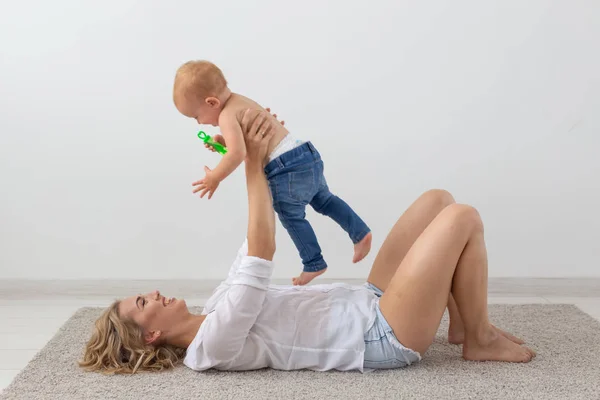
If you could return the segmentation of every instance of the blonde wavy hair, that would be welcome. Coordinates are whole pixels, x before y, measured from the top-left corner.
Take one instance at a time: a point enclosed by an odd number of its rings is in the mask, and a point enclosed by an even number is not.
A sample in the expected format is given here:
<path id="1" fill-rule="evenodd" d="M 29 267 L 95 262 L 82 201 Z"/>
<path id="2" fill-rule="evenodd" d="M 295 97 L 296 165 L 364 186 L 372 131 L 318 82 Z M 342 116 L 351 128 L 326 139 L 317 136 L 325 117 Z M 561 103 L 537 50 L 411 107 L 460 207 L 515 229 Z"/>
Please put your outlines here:
<path id="1" fill-rule="evenodd" d="M 115 301 L 100 317 L 96 322 L 92 336 L 86 346 L 83 359 L 78 362 L 79 366 L 88 371 L 99 372 L 106 374 L 116 374 L 135 373 L 139 371 L 159 371 L 172 368 L 182 361 L 186 350 L 170 345 L 153 345 L 145 343 L 142 329 L 133 321 L 122 318 L 118 313 L 120 301 Z"/>

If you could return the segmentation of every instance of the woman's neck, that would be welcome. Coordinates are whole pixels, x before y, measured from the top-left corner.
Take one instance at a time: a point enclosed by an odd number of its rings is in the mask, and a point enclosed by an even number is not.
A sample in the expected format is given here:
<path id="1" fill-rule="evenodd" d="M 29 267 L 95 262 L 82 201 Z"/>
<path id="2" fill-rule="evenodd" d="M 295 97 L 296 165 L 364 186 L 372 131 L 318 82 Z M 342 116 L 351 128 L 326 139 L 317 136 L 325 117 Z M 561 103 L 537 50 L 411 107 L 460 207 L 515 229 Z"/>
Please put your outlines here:
<path id="1" fill-rule="evenodd" d="M 179 323 L 177 330 L 172 331 L 166 339 L 166 342 L 171 345 L 181 348 L 188 348 L 196 336 L 199 330 L 201 325 L 206 317 L 206 315 L 200 315 L 190 314 L 180 325 Z"/>

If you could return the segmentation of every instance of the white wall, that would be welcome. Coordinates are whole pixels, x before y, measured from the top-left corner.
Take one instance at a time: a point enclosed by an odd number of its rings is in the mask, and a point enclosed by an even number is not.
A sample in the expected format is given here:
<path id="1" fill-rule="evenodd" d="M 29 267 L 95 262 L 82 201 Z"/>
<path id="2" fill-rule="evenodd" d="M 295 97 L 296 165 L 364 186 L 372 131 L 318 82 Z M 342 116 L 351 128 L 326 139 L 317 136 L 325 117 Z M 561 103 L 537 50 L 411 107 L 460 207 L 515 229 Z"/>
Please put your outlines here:
<path id="1" fill-rule="evenodd" d="M 191 195 L 191 182 L 203 176 L 202 165 L 215 166 L 220 157 L 206 151 L 195 136 L 199 126 L 177 114 L 170 97 L 175 68 L 188 59 L 207 58 L 221 65 L 233 89 L 275 109 L 295 133 L 313 141 L 323 154 L 330 187 L 353 206 L 374 229 L 376 249 L 395 220 L 417 195 L 428 188 L 441 187 L 452 191 L 458 200 L 478 206 L 486 224 L 491 276 L 599 276 L 600 188 L 600 81 L 600 3 L 596 1 L 378 1 L 181 1 L 177 2 L 118 0 L 98 2 L 32 0 L 4 4 L 0 18 L 0 190 L 0 278 L 73 279 L 118 278 L 222 278 L 245 232 L 246 202 L 242 168 L 223 183 L 212 201 L 201 200 Z M 330 265 L 328 278 L 366 277 L 373 254 L 363 264 L 351 265 L 352 245 L 336 224 L 308 211 Z M 291 278 L 302 267 L 287 233 L 278 226 L 277 278 Z"/>

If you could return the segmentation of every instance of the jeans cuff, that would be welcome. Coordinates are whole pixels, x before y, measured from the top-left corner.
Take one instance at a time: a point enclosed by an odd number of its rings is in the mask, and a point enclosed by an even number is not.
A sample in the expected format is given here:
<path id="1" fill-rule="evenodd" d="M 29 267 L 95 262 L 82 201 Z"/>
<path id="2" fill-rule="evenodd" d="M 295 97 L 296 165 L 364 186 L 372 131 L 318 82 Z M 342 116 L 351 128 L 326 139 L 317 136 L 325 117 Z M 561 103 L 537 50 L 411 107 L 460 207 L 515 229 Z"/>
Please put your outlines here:
<path id="1" fill-rule="evenodd" d="M 363 240 L 365 236 L 371 232 L 371 231 L 368 227 L 367 229 L 363 231 L 358 235 L 354 237 L 351 238 L 353 244 L 356 244 Z"/>
<path id="2" fill-rule="evenodd" d="M 324 260 L 320 262 L 312 263 L 304 266 L 303 272 L 317 272 L 323 270 L 327 268 L 327 265 Z"/>

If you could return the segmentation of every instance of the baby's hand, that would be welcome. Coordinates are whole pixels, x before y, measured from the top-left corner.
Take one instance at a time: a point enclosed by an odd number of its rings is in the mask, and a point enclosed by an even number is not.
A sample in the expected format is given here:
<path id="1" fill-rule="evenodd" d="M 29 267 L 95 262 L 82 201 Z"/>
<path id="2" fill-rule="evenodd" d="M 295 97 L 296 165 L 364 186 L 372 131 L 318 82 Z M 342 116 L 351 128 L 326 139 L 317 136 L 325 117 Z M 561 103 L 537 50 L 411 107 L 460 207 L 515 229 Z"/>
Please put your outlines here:
<path id="1" fill-rule="evenodd" d="M 212 139 L 216 142 L 217 142 L 226 147 L 226 145 L 224 137 L 220 134 L 217 134 L 212 137 Z M 216 151 L 214 147 L 210 145 L 205 143 L 204 146 L 209 150 L 213 152 L 217 152 Z"/>
<path id="2" fill-rule="evenodd" d="M 192 193 L 196 193 L 202 191 L 199 198 L 203 198 L 208 192 L 208 199 L 210 199 L 218 187 L 220 181 L 217 179 L 209 168 L 205 166 L 204 168 L 206 175 L 203 179 L 193 183 L 192 185 L 195 186 Z"/>

